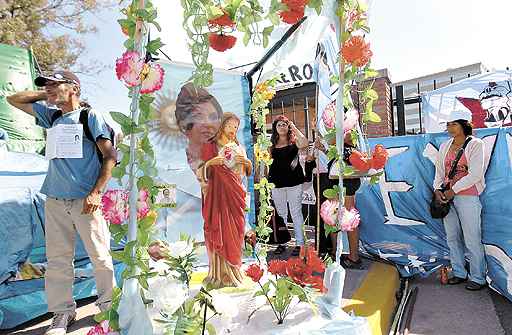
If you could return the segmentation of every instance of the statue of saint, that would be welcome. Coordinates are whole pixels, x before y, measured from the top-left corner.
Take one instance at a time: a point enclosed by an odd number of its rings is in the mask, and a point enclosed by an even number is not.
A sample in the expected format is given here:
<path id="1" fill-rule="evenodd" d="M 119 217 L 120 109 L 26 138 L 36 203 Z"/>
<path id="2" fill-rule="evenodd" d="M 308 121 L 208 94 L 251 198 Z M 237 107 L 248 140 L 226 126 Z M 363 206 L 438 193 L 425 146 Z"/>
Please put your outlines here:
<path id="1" fill-rule="evenodd" d="M 209 261 L 209 273 L 203 282 L 213 288 L 218 288 L 230 286 L 238 286 L 242 283 L 243 277 L 240 269 L 244 239 L 246 196 L 246 190 L 242 182 L 242 176 L 249 176 L 252 172 L 252 163 L 247 157 L 244 149 L 240 146 L 236 136 L 240 122 L 239 118 L 233 113 L 224 113 L 220 127 L 216 135 L 209 141 L 202 146 L 201 155 L 202 162 L 198 168 L 197 173 L 203 187 L 203 196 L 202 213 L 204 221 L 204 232 Z"/>

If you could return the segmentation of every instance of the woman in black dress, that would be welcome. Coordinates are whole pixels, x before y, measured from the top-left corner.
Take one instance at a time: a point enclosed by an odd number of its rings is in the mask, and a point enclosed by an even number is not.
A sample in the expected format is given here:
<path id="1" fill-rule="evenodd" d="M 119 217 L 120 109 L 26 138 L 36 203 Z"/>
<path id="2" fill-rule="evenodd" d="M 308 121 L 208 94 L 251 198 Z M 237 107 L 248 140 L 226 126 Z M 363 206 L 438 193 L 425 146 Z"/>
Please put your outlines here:
<path id="1" fill-rule="evenodd" d="M 291 255 L 299 255 L 300 246 L 304 245 L 303 228 L 304 220 L 302 212 L 302 185 L 304 182 L 304 173 L 302 167 L 299 162 L 299 150 L 307 147 L 308 143 L 307 139 L 296 127 L 289 119 L 284 116 L 279 116 L 273 121 L 271 139 L 272 145 L 270 149 L 273 161 L 269 170 L 269 182 L 273 183 L 275 187 L 272 191 L 272 199 L 275 205 L 277 214 L 287 223 L 288 207 L 289 206 L 294 228 L 296 243 L 296 247 Z M 276 252 L 282 252 L 283 248 L 281 245 Z"/>

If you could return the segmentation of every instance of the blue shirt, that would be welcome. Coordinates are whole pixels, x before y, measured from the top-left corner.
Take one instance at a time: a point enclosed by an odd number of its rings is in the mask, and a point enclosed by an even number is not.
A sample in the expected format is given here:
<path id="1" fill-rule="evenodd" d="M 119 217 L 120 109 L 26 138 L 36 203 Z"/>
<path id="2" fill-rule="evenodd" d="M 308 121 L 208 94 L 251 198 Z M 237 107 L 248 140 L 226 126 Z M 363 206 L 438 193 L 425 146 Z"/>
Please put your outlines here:
<path id="1" fill-rule="evenodd" d="M 65 199 L 81 199 L 86 197 L 90 193 L 98 178 L 101 166 L 96 150 L 96 144 L 91 141 L 83 134 L 83 146 L 82 150 L 83 154 L 83 158 L 55 158 L 50 160 L 47 174 L 45 180 L 40 192 L 50 197 Z M 58 124 L 80 124 L 79 120 L 81 108 L 65 114 L 56 119 L 52 126 L 51 121 L 51 117 L 58 109 L 48 107 L 37 103 L 32 104 L 36 117 L 36 124 L 44 128 L 50 128 Z M 107 125 L 102 115 L 92 110 L 88 111 L 88 124 L 91 133 L 96 140 L 100 138 L 110 139 L 110 133 Z"/>

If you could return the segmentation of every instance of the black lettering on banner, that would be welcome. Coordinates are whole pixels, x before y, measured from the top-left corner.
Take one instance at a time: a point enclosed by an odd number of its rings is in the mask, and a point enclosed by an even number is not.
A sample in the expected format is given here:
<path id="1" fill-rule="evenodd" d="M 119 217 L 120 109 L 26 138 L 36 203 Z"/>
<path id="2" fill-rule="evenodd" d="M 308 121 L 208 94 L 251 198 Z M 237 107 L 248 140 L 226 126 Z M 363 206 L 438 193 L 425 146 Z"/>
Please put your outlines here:
<path id="1" fill-rule="evenodd" d="M 298 66 L 294 65 L 293 65 L 289 67 L 289 72 L 293 81 L 301 81 L 303 80 L 299 73 L 299 69 Z"/>
<path id="2" fill-rule="evenodd" d="M 306 80 L 310 80 L 313 76 L 313 67 L 308 63 L 303 65 L 303 74 Z"/>
<path id="3" fill-rule="evenodd" d="M 286 77 L 284 73 L 279 74 L 281 75 L 281 82 L 284 83 L 289 83 L 290 81 L 286 79 Z"/>

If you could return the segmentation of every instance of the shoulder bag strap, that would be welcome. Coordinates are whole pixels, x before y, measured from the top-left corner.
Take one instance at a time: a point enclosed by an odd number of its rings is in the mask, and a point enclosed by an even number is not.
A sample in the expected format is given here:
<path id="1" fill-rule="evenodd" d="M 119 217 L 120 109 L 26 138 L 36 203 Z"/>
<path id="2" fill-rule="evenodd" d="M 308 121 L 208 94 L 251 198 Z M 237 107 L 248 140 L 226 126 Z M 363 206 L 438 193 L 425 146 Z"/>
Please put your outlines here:
<path id="1" fill-rule="evenodd" d="M 461 148 L 459 150 L 457 153 L 455 160 L 452 163 L 452 165 L 450 171 L 448 175 L 448 179 L 451 181 L 454 177 L 456 173 L 456 168 L 459 161 L 465 149 L 472 138 L 473 137 L 469 136 L 468 137 Z"/>

